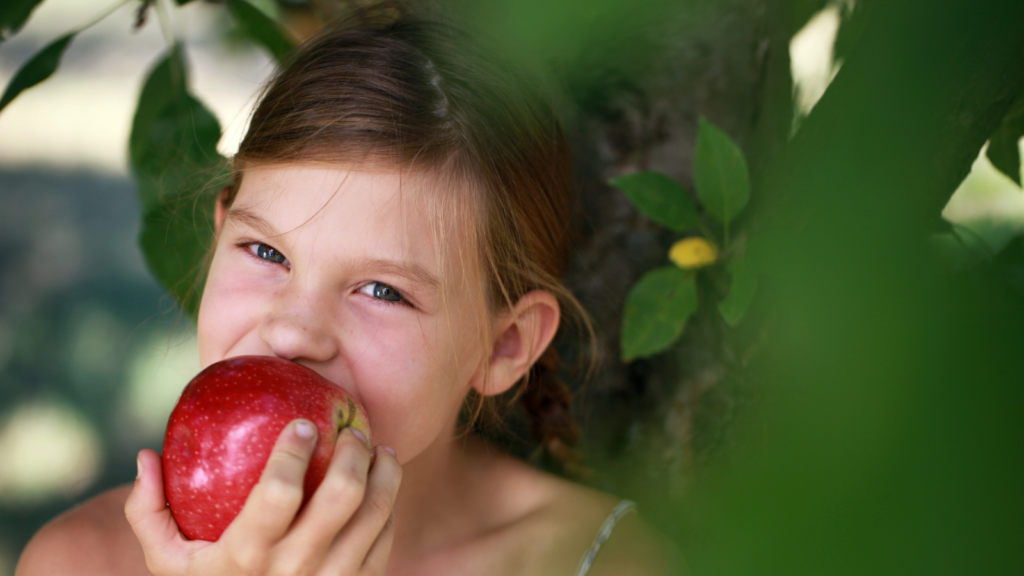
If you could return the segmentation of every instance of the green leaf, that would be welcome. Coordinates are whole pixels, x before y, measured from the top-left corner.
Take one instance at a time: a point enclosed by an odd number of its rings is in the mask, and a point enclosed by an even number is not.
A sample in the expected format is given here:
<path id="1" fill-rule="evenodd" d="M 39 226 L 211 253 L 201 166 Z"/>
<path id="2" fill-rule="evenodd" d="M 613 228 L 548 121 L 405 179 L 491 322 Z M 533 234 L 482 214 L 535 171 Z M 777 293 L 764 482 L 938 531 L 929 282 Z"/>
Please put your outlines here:
<path id="1" fill-rule="evenodd" d="M 696 284 L 692 273 L 674 266 L 667 266 L 650 271 L 638 281 L 627 296 L 621 336 L 621 356 L 624 361 L 650 356 L 669 348 L 682 333 L 689 317 L 696 311 L 698 302 Z"/>
<path id="2" fill-rule="evenodd" d="M 997 129 L 990 137 L 987 155 L 992 164 L 999 170 L 1015 181 L 1018 185 L 1022 185 L 1020 150 L 1018 144 L 1020 140 L 1024 135 L 1024 93 L 1013 104 Z"/>
<path id="3" fill-rule="evenodd" d="M 193 316 L 197 313 L 206 258 L 212 239 L 213 223 L 212 212 L 217 190 L 230 182 L 228 163 L 215 149 L 221 135 L 220 124 L 213 114 L 188 92 L 181 47 L 173 47 L 168 54 L 153 70 L 144 85 L 134 119 L 130 143 L 130 161 L 144 215 L 139 241 L 147 263 L 157 278 L 178 300 L 186 311 Z"/>
<path id="4" fill-rule="evenodd" d="M 868 23 L 871 6 L 864 3 L 849 2 L 839 4 L 843 9 L 843 18 L 836 35 L 833 51 L 833 60 L 837 63 L 843 63 L 859 42 Z"/>
<path id="5" fill-rule="evenodd" d="M 994 249 L 983 237 L 969 227 L 953 224 L 949 231 L 935 234 L 930 237 L 930 241 L 934 249 L 941 259 L 948 265 L 950 270 L 961 271 L 989 265 L 995 260 L 998 250 Z"/>
<path id="6" fill-rule="evenodd" d="M 719 310 L 729 327 L 735 327 L 740 323 L 754 298 L 758 284 L 758 279 L 755 268 L 748 258 L 740 258 L 729 263 L 728 268 L 731 278 L 731 284 L 729 293 L 718 305 Z"/>
<path id="7" fill-rule="evenodd" d="M 213 195 L 198 194 L 195 198 L 179 198 L 176 206 L 163 206 L 144 215 L 139 239 L 139 243 L 150 269 L 163 286 L 173 295 L 185 311 L 193 318 L 197 316 L 205 272 L 206 256 L 213 242 Z"/>
<path id="8" fill-rule="evenodd" d="M 261 11 L 269 18 L 274 21 L 279 21 L 281 15 L 279 7 L 275 0 L 245 0 L 254 7 Z"/>
<path id="9" fill-rule="evenodd" d="M 724 224 L 732 220 L 745 206 L 749 199 L 749 178 L 747 165 L 741 150 L 728 136 L 702 117 L 699 122 L 699 132 L 695 155 L 694 176 L 697 193 L 706 210 Z"/>
<path id="10" fill-rule="evenodd" d="M 183 98 L 169 103 L 151 125 L 137 160 L 133 167 L 139 189 L 140 198 L 147 211 L 175 196 L 192 193 L 206 186 L 211 177 L 219 176 L 216 170 L 227 163 L 215 148 L 221 135 L 221 131 L 218 121 L 199 101 L 186 93 Z"/>
<path id="11" fill-rule="evenodd" d="M 274 58 L 281 64 L 294 48 L 294 42 L 288 37 L 277 23 L 262 11 L 246 0 L 228 0 L 228 7 L 239 26 L 246 35 L 267 49 Z"/>
<path id="12" fill-rule="evenodd" d="M 135 109 L 135 116 L 132 120 L 131 133 L 128 139 L 128 152 L 129 160 L 133 165 L 137 163 L 153 124 L 171 101 L 176 97 L 181 97 L 186 93 L 185 80 L 187 73 L 180 45 L 175 44 L 157 64 L 146 78 L 138 98 L 138 105 Z"/>
<path id="13" fill-rule="evenodd" d="M 173 102 L 154 123 L 140 163 L 134 170 L 140 195 L 156 199 L 151 209 L 145 212 L 139 241 L 148 266 L 163 286 L 169 290 L 192 317 L 196 317 L 205 269 L 205 258 L 212 243 L 213 225 L 212 211 L 218 189 L 230 183 L 230 172 L 227 161 L 216 152 L 215 145 L 220 135 L 219 125 L 211 113 L 189 95 L 183 112 Z"/>
<path id="14" fill-rule="evenodd" d="M 134 166 L 140 196 L 156 199 L 153 207 L 146 212 L 140 237 L 140 244 L 148 265 L 162 284 L 173 293 L 186 311 L 193 317 L 197 314 L 206 254 L 212 241 L 213 220 L 212 210 L 217 190 L 231 182 L 226 160 L 215 150 L 221 129 L 216 119 L 198 100 L 186 94 L 183 107 L 176 101 L 170 103 L 153 123 L 138 165 Z"/>
<path id="15" fill-rule="evenodd" d="M 32 12 L 43 0 L 4 0 L 0 5 L 0 41 L 2 41 L 19 30 L 28 19 Z"/>
<path id="16" fill-rule="evenodd" d="M 699 217 L 696 205 L 681 185 L 667 176 L 654 172 L 642 172 L 624 175 L 610 180 L 610 184 L 623 190 L 637 208 L 653 220 L 670 229 L 681 232 L 699 226 Z"/>
<path id="17" fill-rule="evenodd" d="M 47 79 L 56 71 L 63 53 L 74 37 L 74 32 L 59 38 L 44 48 L 23 65 L 14 76 L 0 99 L 0 111 L 23 91 Z"/>
<path id="18" fill-rule="evenodd" d="M 145 162 L 145 157 L 150 154 L 148 147 L 154 125 L 171 104 L 183 108 L 187 107 L 186 69 L 181 46 L 175 45 L 170 49 L 165 57 L 152 69 L 143 86 L 133 120 L 132 129 L 129 139 L 129 161 L 133 169 L 139 170 Z M 146 186 L 139 185 L 139 199 L 145 213 L 153 209 L 158 205 L 158 191 L 148 186 L 148 181 Z"/>

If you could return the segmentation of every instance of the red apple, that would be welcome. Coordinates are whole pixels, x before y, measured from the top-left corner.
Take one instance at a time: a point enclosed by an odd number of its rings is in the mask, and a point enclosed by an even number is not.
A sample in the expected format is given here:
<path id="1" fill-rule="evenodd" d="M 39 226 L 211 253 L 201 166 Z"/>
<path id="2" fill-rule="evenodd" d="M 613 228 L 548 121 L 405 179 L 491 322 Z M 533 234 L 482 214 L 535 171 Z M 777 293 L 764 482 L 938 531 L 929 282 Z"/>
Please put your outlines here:
<path id="1" fill-rule="evenodd" d="M 190 539 L 216 541 L 242 508 L 250 491 L 259 479 L 280 433 L 289 422 L 297 418 L 304 418 L 314 422 L 320 432 L 304 482 L 304 506 L 325 476 L 338 433 L 349 425 L 363 432 L 369 445 L 370 431 L 365 411 L 345 390 L 310 369 L 284 359 L 266 356 L 240 356 L 221 361 L 206 368 L 186 386 L 168 421 L 162 452 L 165 492 L 172 514 L 183 533 Z"/>

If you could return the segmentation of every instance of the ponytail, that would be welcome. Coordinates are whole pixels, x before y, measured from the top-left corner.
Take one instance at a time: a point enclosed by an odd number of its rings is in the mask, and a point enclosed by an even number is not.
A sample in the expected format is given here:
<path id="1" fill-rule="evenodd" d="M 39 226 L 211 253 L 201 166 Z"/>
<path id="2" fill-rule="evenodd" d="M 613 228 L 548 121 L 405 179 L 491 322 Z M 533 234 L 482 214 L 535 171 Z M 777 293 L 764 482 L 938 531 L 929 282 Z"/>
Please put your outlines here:
<path id="1" fill-rule="evenodd" d="M 579 439 L 579 428 L 571 413 L 571 392 L 567 385 L 559 378 L 560 357 L 554 347 L 549 347 L 531 369 L 530 377 L 520 385 L 519 401 L 529 419 L 531 435 L 539 443 L 544 455 L 565 471 L 573 475 L 580 476 L 585 474 L 582 455 L 576 447 Z"/>

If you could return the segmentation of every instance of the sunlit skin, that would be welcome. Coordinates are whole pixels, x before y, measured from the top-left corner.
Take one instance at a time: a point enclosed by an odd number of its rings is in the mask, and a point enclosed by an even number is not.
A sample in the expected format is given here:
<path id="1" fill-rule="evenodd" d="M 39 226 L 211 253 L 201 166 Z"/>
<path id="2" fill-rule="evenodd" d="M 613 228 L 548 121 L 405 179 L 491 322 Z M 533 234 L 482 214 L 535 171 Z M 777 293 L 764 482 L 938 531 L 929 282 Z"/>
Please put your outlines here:
<path id="1" fill-rule="evenodd" d="M 440 263 L 426 206 L 431 182 L 427 177 L 395 171 L 363 171 L 311 165 L 256 167 L 247 171 L 236 199 L 226 213 L 218 210 L 219 234 L 202 302 L 198 325 L 200 361 L 204 367 L 223 358 L 247 354 L 269 354 L 300 362 L 347 389 L 368 410 L 375 442 L 393 448 L 405 466 L 400 508 L 422 509 L 398 525 L 400 532 L 428 537 L 436 532 L 439 520 L 463 505 L 466 492 L 451 476 L 462 473 L 461 450 L 453 450 L 457 413 L 471 385 L 482 389 L 486 375 L 490 393 L 505 390 L 541 351 L 538 341 L 531 350 L 512 345 L 513 356 L 491 365 L 481 362 L 488 351 L 480 337 L 481 321 L 465 275 L 442 254 Z M 522 302 L 519 321 L 540 320 L 538 337 L 549 341 L 558 323 L 557 304 L 549 294 L 536 292 Z M 429 519 L 429 531 L 413 524 L 417 516 Z M 507 320 L 495 329 L 508 328 Z"/>
<path id="2" fill-rule="evenodd" d="M 224 218 L 200 308 L 198 327 L 200 362 L 203 367 L 227 357 L 250 354 L 272 355 L 300 362 L 348 390 L 367 409 L 376 443 L 394 447 L 402 462 L 412 461 L 451 426 L 473 378 L 482 379 L 480 323 L 464 292 L 469 287 L 454 281 L 441 286 L 437 255 L 423 198 L 427 184 L 420 178 L 395 172 L 364 172 L 310 165 L 298 167 L 253 168 L 247 172 L 237 197 Z M 444 288 L 449 302 L 460 304 L 444 307 Z"/>
<path id="3" fill-rule="evenodd" d="M 276 481 L 299 486 L 312 441 L 297 421 L 283 432 L 260 481 L 243 510 L 217 543 L 184 540 L 165 505 L 159 455 L 148 449 L 139 454 L 142 473 L 133 486 L 115 489 L 52 521 L 28 546 L 16 574 L 140 574 L 148 566 L 159 574 L 440 574 L 545 575 L 571 574 L 616 500 L 547 474 L 506 455 L 473 435 L 457 433 L 458 412 L 469 390 L 497 394 L 515 385 L 551 342 L 560 321 L 557 299 L 545 290 L 530 291 L 507 309 L 489 310 L 478 305 L 481 289 L 462 237 L 453 233 L 450 246 L 437 247 L 429 201 L 437 192 L 429 175 L 310 163 L 248 167 L 233 205 L 216 207 L 216 244 L 198 318 L 199 357 L 203 367 L 236 355 L 271 355 L 302 363 L 348 391 L 365 407 L 371 424 L 374 452 L 346 430 L 339 438 L 328 474 L 301 515 L 273 505 Z M 665 545 L 633 515 L 626 515 L 589 574 L 661 574 Z M 352 494 L 338 487 L 349 474 L 361 478 L 366 489 Z M 256 570 L 239 570 L 239 559 L 255 564 Z"/>

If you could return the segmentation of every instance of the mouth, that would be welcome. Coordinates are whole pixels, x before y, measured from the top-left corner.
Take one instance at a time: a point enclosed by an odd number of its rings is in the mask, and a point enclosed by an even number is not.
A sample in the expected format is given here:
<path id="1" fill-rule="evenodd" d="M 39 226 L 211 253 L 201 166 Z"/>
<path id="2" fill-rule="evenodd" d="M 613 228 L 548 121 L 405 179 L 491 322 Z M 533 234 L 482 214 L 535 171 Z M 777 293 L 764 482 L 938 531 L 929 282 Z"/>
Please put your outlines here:
<path id="1" fill-rule="evenodd" d="M 319 375 L 322 379 L 353 397 L 355 401 L 361 406 L 363 401 L 355 389 L 349 386 L 345 386 L 342 382 L 352 379 L 341 378 L 334 374 L 327 373 L 316 366 L 292 360 L 283 359 L 303 367 L 312 371 Z"/>

